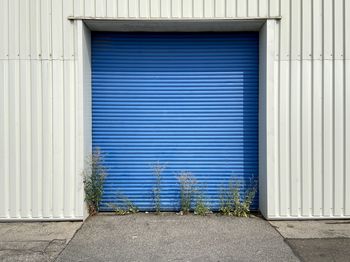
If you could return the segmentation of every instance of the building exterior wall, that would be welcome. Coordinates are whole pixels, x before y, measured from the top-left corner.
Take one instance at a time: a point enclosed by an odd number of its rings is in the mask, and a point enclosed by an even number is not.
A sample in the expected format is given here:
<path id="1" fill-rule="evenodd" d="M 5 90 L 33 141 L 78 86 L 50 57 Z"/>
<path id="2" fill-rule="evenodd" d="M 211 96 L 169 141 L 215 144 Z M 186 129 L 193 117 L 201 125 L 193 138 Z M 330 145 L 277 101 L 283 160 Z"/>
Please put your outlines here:
<path id="1" fill-rule="evenodd" d="M 81 105 L 76 101 L 80 91 L 78 81 L 77 59 L 78 53 L 76 34 L 78 29 L 77 22 L 68 20 L 67 16 L 102 17 L 129 19 L 208 19 L 282 16 L 281 20 L 276 22 L 275 34 L 274 87 L 274 102 L 266 114 L 274 119 L 274 125 L 267 128 L 274 131 L 274 153 L 273 172 L 267 174 L 268 192 L 266 216 L 271 219 L 310 218 L 335 218 L 350 217 L 350 15 L 350 1 L 338 0 L 118 0 L 0 0 L 0 219 L 83 219 L 83 196 L 81 172 L 83 168 L 83 151 L 81 140 Z"/>

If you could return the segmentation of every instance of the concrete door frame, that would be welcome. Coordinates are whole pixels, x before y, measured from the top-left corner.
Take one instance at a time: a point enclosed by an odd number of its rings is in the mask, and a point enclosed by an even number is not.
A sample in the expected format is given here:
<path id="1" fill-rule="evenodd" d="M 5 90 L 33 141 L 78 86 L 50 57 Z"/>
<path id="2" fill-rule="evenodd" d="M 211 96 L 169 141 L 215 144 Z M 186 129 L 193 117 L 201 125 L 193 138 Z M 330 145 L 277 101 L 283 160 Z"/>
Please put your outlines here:
<path id="1" fill-rule="evenodd" d="M 148 20 L 144 21 L 138 20 L 127 20 L 88 18 L 80 17 L 78 18 L 68 18 L 75 21 L 75 49 L 77 56 L 75 69 L 76 73 L 76 89 L 77 129 L 79 133 L 77 139 L 76 149 L 80 157 L 77 161 L 77 172 L 80 173 L 84 168 L 86 156 L 90 154 L 92 149 L 91 88 L 91 29 L 101 31 L 142 31 L 146 32 L 163 31 L 185 31 L 189 32 L 208 31 L 230 31 L 234 32 L 241 31 L 259 31 L 259 208 L 261 212 L 266 219 L 270 218 L 269 214 L 273 214 L 274 202 L 272 191 L 276 188 L 275 167 L 275 157 L 276 153 L 275 140 L 275 126 L 276 122 L 275 115 L 276 110 L 275 105 L 275 35 L 276 22 L 281 18 L 220 19 L 203 20 Z M 84 220 L 88 215 L 85 207 Z M 82 185 L 80 194 L 84 194 Z"/>

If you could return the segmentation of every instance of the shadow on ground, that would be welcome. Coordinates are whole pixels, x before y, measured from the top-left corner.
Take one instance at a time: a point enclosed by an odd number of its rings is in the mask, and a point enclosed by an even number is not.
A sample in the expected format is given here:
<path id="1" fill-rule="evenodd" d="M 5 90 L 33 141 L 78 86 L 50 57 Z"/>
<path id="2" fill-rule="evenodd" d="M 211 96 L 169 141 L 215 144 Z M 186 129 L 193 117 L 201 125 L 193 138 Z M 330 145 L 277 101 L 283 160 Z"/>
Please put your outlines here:
<path id="1" fill-rule="evenodd" d="M 340 261 L 338 262 L 350 261 L 350 220 L 306 220 L 302 221 L 272 221 L 270 222 L 276 229 L 286 240 L 295 253 L 302 261 L 313 262 Z"/>
<path id="2" fill-rule="evenodd" d="M 341 262 L 350 261 L 350 238 L 337 238 L 335 239 L 287 239 L 286 241 L 291 247 L 294 251 L 297 256 L 303 261 L 314 262 L 330 262 L 328 261 Z"/>

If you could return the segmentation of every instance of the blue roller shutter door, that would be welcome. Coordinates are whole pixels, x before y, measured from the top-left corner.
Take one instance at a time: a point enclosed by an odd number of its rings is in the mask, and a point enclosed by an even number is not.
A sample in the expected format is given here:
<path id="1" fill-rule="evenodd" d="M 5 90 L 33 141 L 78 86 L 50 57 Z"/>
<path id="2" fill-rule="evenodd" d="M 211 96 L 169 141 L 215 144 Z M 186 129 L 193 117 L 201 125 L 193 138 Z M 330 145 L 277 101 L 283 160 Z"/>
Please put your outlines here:
<path id="1" fill-rule="evenodd" d="M 92 34 L 92 133 L 93 147 L 101 150 L 104 155 L 104 162 L 108 173 L 101 205 L 103 210 L 110 210 L 109 204 L 118 201 L 117 194 L 126 196 L 142 210 L 153 210 L 153 198 L 152 189 L 156 181 L 149 166 L 158 161 L 168 164 L 162 182 L 162 210 L 178 210 L 179 189 L 176 177 L 181 170 L 190 171 L 202 187 L 207 201 L 213 209 L 218 209 L 220 200 L 220 190 L 227 185 L 233 177 L 242 181 L 240 191 L 244 192 L 250 185 L 252 178 L 258 178 L 258 33 L 107 33 L 97 32 Z M 252 208 L 257 209 L 257 197 Z"/>

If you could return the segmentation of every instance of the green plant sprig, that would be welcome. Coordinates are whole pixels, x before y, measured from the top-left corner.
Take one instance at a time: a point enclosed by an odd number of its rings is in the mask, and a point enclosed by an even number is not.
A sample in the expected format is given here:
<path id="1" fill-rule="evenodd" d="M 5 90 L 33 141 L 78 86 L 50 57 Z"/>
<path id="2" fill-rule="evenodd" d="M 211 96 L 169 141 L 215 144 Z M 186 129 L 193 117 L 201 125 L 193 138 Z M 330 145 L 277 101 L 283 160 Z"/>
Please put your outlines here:
<path id="1" fill-rule="evenodd" d="M 138 207 L 126 196 L 119 192 L 118 192 L 116 197 L 121 204 L 119 205 L 118 205 L 114 203 L 110 203 L 109 205 L 114 211 L 116 215 L 125 215 L 138 213 L 139 211 Z"/>
<path id="2" fill-rule="evenodd" d="M 85 195 L 85 201 L 87 205 L 89 214 L 94 216 L 99 210 L 99 204 L 102 197 L 104 180 L 106 175 L 105 169 L 102 163 L 103 159 L 101 153 L 99 149 L 95 149 L 86 159 L 86 166 L 83 172 L 83 180 Z"/>
<path id="3" fill-rule="evenodd" d="M 156 182 L 154 188 L 153 186 L 153 191 L 154 207 L 157 215 L 158 214 L 161 212 L 161 189 L 162 175 L 166 167 L 166 164 L 163 164 L 158 161 L 154 164 L 151 167 L 154 177 L 155 175 Z"/>
<path id="4" fill-rule="evenodd" d="M 252 178 L 250 183 L 252 186 L 246 190 L 245 194 L 242 198 L 239 189 L 241 184 L 237 181 L 231 182 L 228 189 L 222 189 L 220 199 L 221 201 L 220 208 L 220 212 L 224 215 L 230 215 L 240 217 L 248 217 L 250 213 L 250 208 L 252 204 L 256 194 L 257 190 L 257 182 Z"/>

